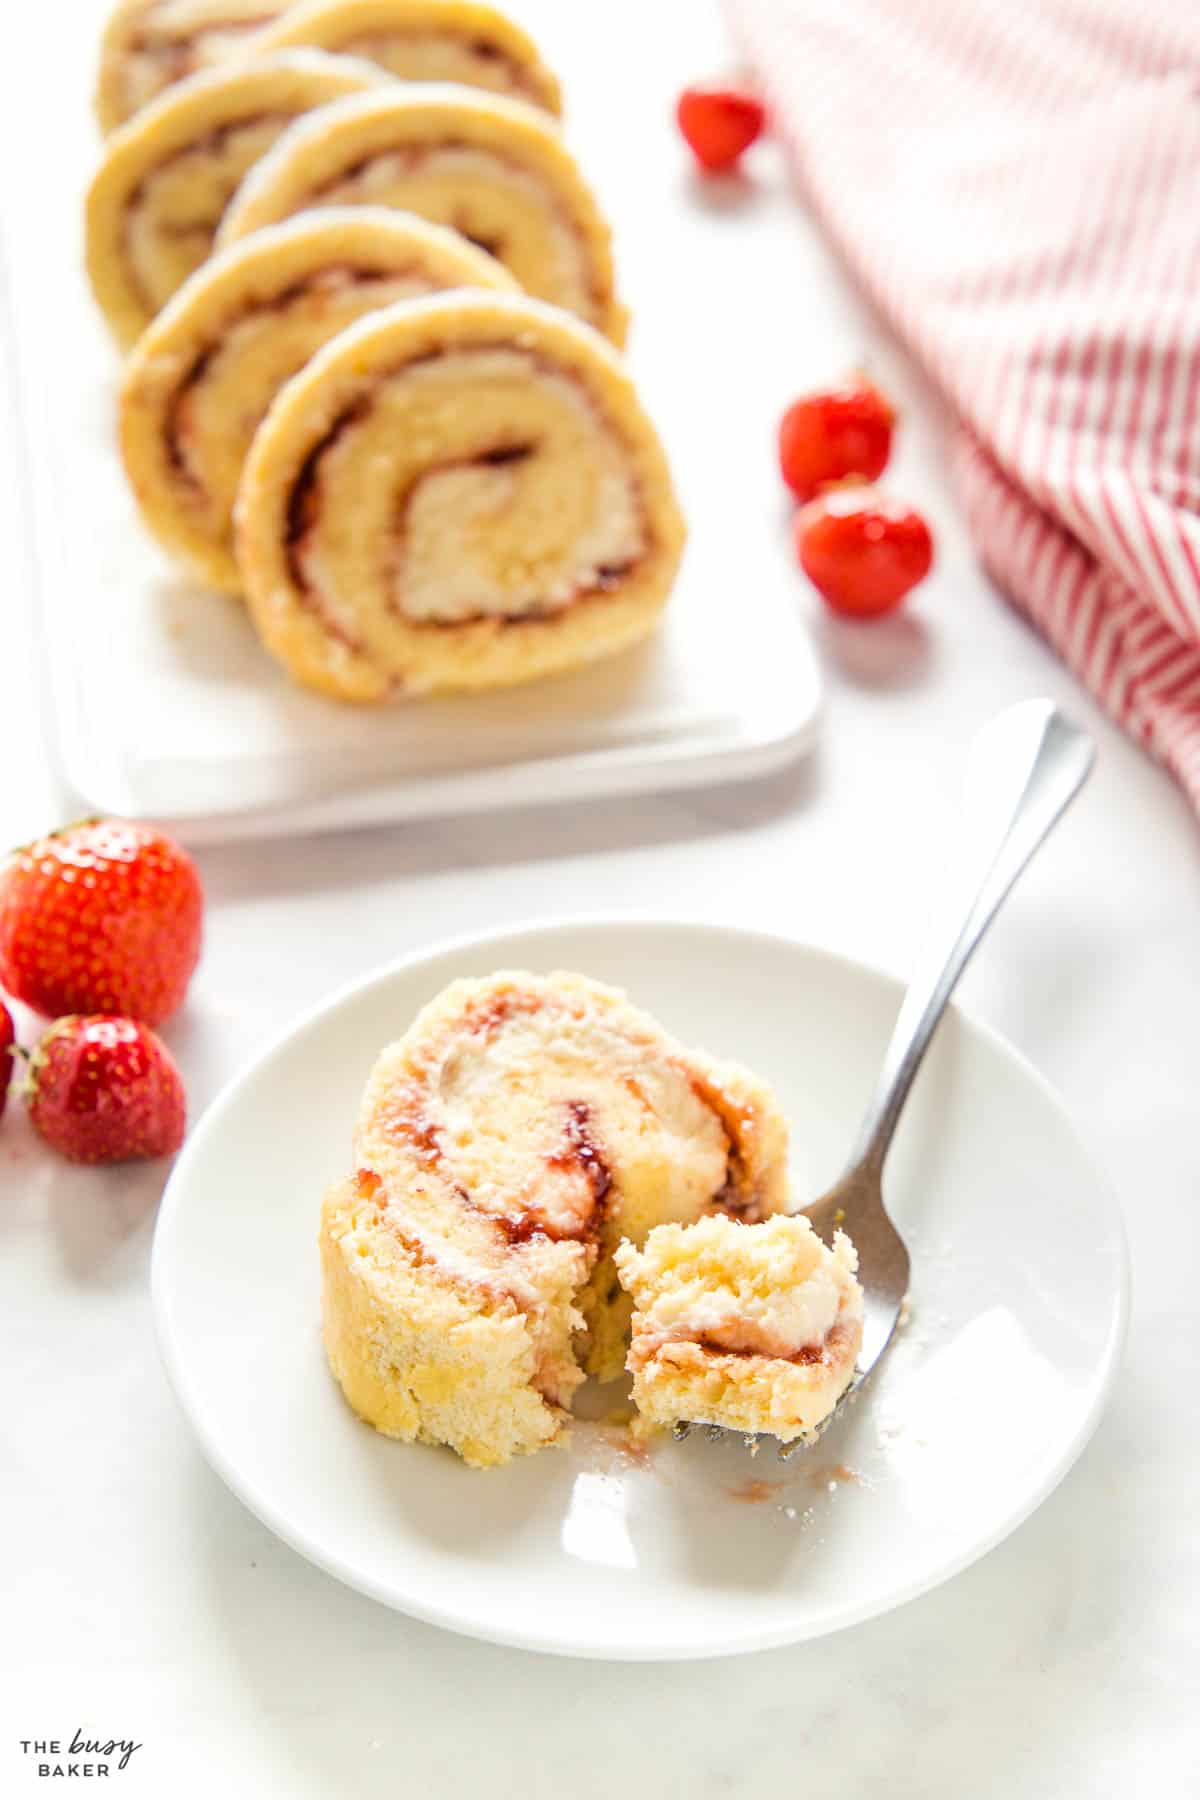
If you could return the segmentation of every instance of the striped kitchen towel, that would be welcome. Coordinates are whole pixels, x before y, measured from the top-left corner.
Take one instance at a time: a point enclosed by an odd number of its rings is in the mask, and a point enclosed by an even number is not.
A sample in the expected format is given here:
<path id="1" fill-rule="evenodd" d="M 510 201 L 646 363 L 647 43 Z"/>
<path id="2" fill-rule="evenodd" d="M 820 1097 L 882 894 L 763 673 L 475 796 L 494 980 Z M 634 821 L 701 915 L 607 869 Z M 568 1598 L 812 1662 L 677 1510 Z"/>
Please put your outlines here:
<path id="1" fill-rule="evenodd" d="M 1200 0 L 725 0 L 737 36 L 818 217 L 869 294 L 942 387 L 962 424 L 958 460 L 969 522 L 988 570 L 1122 726 L 1171 769 L 1200 809 Z"/>

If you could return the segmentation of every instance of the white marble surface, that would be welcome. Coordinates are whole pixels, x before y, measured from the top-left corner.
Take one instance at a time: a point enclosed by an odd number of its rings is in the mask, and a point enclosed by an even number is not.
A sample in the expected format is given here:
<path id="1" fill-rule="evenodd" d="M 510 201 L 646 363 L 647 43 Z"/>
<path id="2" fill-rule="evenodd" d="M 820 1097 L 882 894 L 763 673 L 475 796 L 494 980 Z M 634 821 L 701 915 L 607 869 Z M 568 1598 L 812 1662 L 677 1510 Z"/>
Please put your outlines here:
<path id="1" fill-rule="evenodd" d="M 1169 782 L 1111 730 L 975 571 L 943 479 L 937 412 L 900 356 L 853 301 L 764 153 L 741 219 L 714 213 L 714 258 L 737 258 L 739 229 L 777 233 L 779 283 L 745 294 L 748 347 L 695 296 L 695 390 L 674 400 L 723 454 L 707 365 L 735 354 L 765 400 L 867 353 L 906 404 L 906 432 L 894 479 L 929 509 L 940 531 L 941 567 L 907 620 L 858 636 L 833 633 L 814 617 L 830 690 L 820 753 L 764 786 L 202 853 L 210 904 L 207 954 L 185 1013 L 168 1028 L 197 1112 L 252 1054 L 322 992 L 432 937 L 568 910 L 667 911 L 768 926 L 904 969 L 944 857 L 962 749 L 976 723 L 1010 699 L 1045 691 L 1090 720 L 1102 748 L 1094 783 L 1008 908 L 966 986 L 967 1003 L 1016 1042 L 1062 1091 L 1125 1202 L 1134 1262 L 1135 1312 L 1127 1359 L 1106 1423 L 1081 1463 L 1037 1516 L 975 1569 L 901 1612 L 823 1643 L 733 1662 L 649 1668 L 581 1665 L 489 1648 L 410 1623 L 338 1587 L 268 1536 L 206 1469 L 167 1390 L 153 1342 L 145 1278 L 161 1170 L 78 1173 L 40 1152 L 14 1107 L 0 1129 L 0 1296 L 6 1383 L 0 1524 L 9 1554 L 0 1640 L 0 1792 L 42 1792 L 18 1741 L 88 1731 L 143 1743 L 120 1780 L 129 1794 L 277 1797 L 520 1794 L 687 1793 L 701 1800 L 797 1791 L 902 1800 L 1188 1793 L 1200 1758 L 1195 1696 L 1200 1675 L 1195 1283 L 1200 1231 L 1196 1080 L 1200 1054 L 1197 828 Z M 567 9 L 545 2 L 521 7 L 565 69 L 578 137 L 607 146 L 609 182 L 641 190 L 640 212 L 621 216 L 633 302 L 669 249 L 671 209 L 697 203 L 664 117 L 677 82 L 721 61 L 721 30 L 707 0 Z M 67 815 L 42 748 L 18 455 L 0 432 L 0 553 L 6 624 L 0 842 Z M 631 172 L 618 159 L 624 115 L 638 113 L 655 158 Z M 774 499 L 757 518 L 731 511 L 730 530 L 774 528 Z M 637 81 L 621 86 L 630 46 L 641 43 Z"/>

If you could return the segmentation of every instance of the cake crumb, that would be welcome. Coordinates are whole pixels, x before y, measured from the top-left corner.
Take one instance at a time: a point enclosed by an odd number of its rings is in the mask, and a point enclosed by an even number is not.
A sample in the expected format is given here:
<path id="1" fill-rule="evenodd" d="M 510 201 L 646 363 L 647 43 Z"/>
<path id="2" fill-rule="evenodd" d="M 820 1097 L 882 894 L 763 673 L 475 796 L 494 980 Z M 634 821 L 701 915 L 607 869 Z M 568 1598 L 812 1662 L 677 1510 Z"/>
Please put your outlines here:
<path id="1" fill-rule="evenodd" d="M 643 1415 L 635 1410 L 631 1410 L 625 1426 L 626 1435 L 631 1445 L 643 1449 L 648 1449 L 656 1445 L 666 1437 L 666 1428 Z"/>
<path id="2" fill-rule="evenodd" d="M 574 1436 L 577 1446 L 590 1446 L 589 1462 L 597 1472 L 605 1470 L 612 1472 L 630 1468 L 650 1468 L 653 1464 L 653 1452 L 664 1436 L 664 1431 L 622 1407 L 596 1421 L 575 1421 Z"/>
<path id="3" fill-rule="evenodd" d="M 632 1424 L 616 1434 L 614 1442 L 620 1456 L 629 1463 L 639 1467 L 649 1467 L 652 1461 L 653 1441 L 644 1434 L 639 1434 Z"/>

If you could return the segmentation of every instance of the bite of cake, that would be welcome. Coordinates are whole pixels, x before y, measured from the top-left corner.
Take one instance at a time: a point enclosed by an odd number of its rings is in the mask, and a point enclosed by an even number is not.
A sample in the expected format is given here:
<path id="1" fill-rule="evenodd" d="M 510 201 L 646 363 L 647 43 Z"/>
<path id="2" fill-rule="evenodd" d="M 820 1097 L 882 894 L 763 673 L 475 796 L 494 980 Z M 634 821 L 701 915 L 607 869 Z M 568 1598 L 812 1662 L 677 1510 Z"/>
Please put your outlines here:
<path id="1" fill-rule="evenodd" d="M 830 1249 L 802 1216 L 778 1215 L 754 1224 L 715 1214 L 691 1224 L 666 1223 L 650 1231 L 642 1249 L 627 1241 L 615 1251 L 615 1266 L 634 1303 L 629 1360 L 635 1405 L 648 1421 L 661 1425 L 690 1422 L 717 1425 L 744 1434 L 767 1433 L 787 1442 L 811 1435 L 828 1417 L 852 1380 L 863 1330 L 863 1303 L 854 1248 L 846 1234 L 838 1232 Z"/>

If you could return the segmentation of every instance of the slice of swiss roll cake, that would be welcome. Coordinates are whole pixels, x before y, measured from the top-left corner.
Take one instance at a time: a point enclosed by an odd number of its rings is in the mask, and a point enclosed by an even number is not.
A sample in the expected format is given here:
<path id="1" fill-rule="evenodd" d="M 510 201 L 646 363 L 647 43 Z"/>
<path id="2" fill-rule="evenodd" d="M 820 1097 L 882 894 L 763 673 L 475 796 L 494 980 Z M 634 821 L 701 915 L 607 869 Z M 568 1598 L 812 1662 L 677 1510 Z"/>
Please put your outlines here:
<path id="1" fill-rule="evenodd" d="M 424 1009 L 404 1036 L 381 1054 L 368 1083 L 355 1132 L 353 1173 L 325 1196 L 320 1225 L 324 1339 L 333 1372 L 353 1410 L 387 1436 L 450 1446 L 474 1466 L 495 1465 L 563 1439 L 571 1397 L 586 1373 L 609 1379 L 621 1369 L 631 1307 L 617 1280 L 612 1256 L 622 1240 L 639 1246 L 654 1226 L 726 1214 L 753 1221 L 774 1214 L 785 1202 L 786 1127 L 771 1092 L 747 1072 L 684 1048 L 616 991 L 577 975 L 502 974 L 454 983 Z"/>
<path id="2" fill-rule="evenodd" d="M 653 630 L 672 586 L 686 536 L 664 453 L 622 359 L 599 334 L 567 313 L 522 295 L 458 291 L 404 302 L 370 314 L 329 342 L 279 393 L 250 446 L 235 504 L 235 551 L 250 613 L 264 644 L 297 681 L 347 700 L 373 703 L 389 696 L 503 687 L 571 669 L 634 644 Z"/>
<path id="3" fill-rule="evenodd" d="M 863 1301 L 854 1246 L 842 1231 L 835 1232 L 832 1246 L 825 1245 L 805 1217 L 780 1215 L 749 1227 L 717 1216 L 688 1225 L 664 1224 L 652 1230 L 642 1248 L 626 1242 L 615 1253 L 618 1275 L 634 1301 L 629 1368 L 633 1375 L 633 1399 L 642 1417 L 656 1426 L 701 1423 L 749 1435 L 768 1434 L 790 1443 L 816 1435 L 852 1382 L 863 1333 Z"/>

